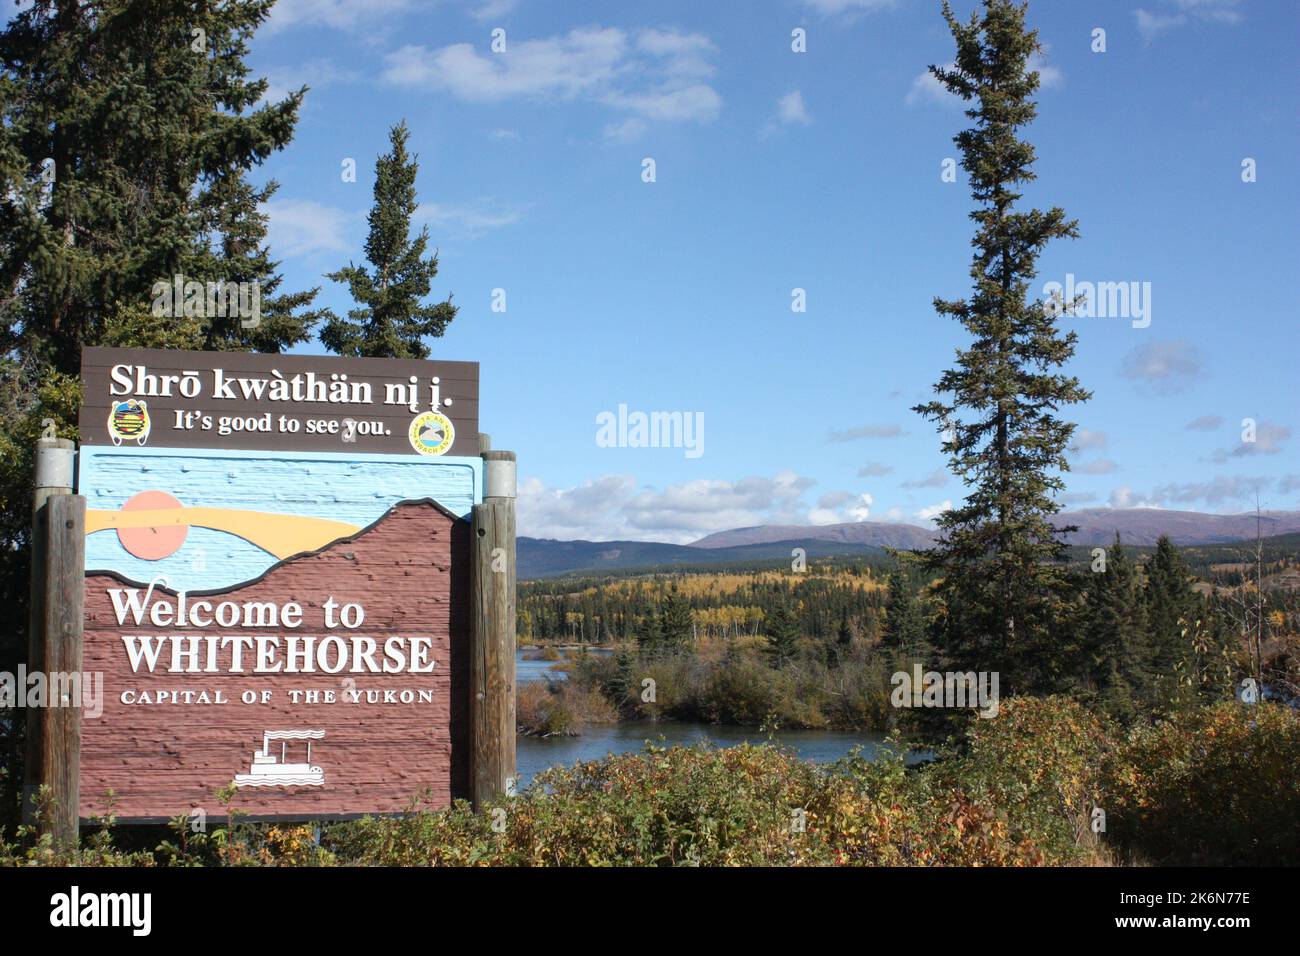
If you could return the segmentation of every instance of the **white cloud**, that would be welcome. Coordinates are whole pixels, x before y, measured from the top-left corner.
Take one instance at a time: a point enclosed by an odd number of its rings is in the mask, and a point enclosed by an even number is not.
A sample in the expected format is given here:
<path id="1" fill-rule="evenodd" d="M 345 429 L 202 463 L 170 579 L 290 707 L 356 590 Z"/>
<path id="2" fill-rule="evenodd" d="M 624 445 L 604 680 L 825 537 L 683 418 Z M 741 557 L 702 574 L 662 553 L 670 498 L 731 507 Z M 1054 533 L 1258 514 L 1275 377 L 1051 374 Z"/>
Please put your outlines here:
<path id="1" fill-rule="evenodd" d="M 1136 26 L 1144 41 L 1150 43 L 1157 35 L 1173 28 L 1193 22 L 1208 22 L 1236 25 L 1244 19 L 1239 7 L 1239 0 L 1172 0 L 1162 8 L 1152 11 L 1139 7 L 1135 12 Z"/>
<path id="2" fill-rule="evenodd" d="M 356 218 L 346 211 L 310 200 L 272 199 L 260 207 L 268 216 L 268 241 L 273 255 L 278 258 L 296 257 L 321 252 L 345 252 L 350 249 L 345 234 Z"/>
<path id="3" fill-rule="evenodd" d="M 914 513 L 916 518 L 924 522 L 931 522 L 935 517 L 952 508 L 953 504 L 951 500 L 944 500 L 943 502 L 925 507 Z"/>
<path id="4" fill-rule="evenodd" d="M 1098 430 L 1092 430 L 1085 428 L 1080 428 L 1074 434 L 1070 448 L 1072 452 L 1079 453 L 1093 448 L 1104 449 L 1107 443 L 1107 437 L 1105 433 Z"/>
<path id="5" fill-rule="evenodd" d="M 913 79 L 911 87 L 904 100 L 907 105 L 914 105 L 927 102 L 943 104 L 956 107 L 962 105 L 962 98 L 952 93 L 927 69 L 919 74 Z M 950 70 L 955 68 L 955 63 L 950 62 L 943 65 L 944 69 Z"/>
<path id="6" fill-rule="evenodd" d="M 1110 507 L 1119 509 L 1130 508 L 1156 508 L 1160 507 L 1158 503 L 1141 497 L 1126 485 L 1121 485 L 1112 490 L 1109 499 Z"/>
<path id="7" fill-rule="evenodd" d="M 1059 88 L 1064 82 L 1064 75 L 1059 68 L 1049 63 L 1047 57 L 1048 47 L 1043 45 L 1042 50 L 1029 56 L 1026 64 L 1029 70 L 1038 72 L 1040 88 L 1045 89 Z"/>
<path id="8" fill-rule="evenodd" d="M 940 488 L 945 486 L 948 482 L 950 476 L 944 469 L 940 468 L 932 472 L 924 478 L 910 480 L 902 482 L 901 487 L 906 488 Z"/>
<path id="9" fill-rule="evenodd" d="M 791 125 L 795 124 L 808 125 L 812 124 L 812 118 L 808 113 L 800 90 L 796 89 L 778 99 L 777 106 L 777 119 L 784 125 Z"/>
<path id="10" fill-rule="evenodd" d="M 1289 427 L 1261 420 L 1255 426 L 1255 440 L 1251 442 L 1241 441 L 1229 450 L 1216 452 L 1212 460 L 1219 463 L 1226 461 L 1229 457 L 1238 457 L 1254 455 L 1272 455 L 1281 452 L 1283 443 L 1292 435 Z"/>
<path id="11" fill-rule="evenodd" d="M 904 99 L 905 103 L 910 106 L 927 103 L 935 103 L 955 107 L 963 105 L 962 98 L 948 90 L 939 79 L 926 69 L 914 77 L 912 84 Z M 1064 82 L 1064 76 L 1061 70 L 1048 62 L 1045 47 L 1042 52 L 1031 54 L 1026 63 L 1028 70 L 1039 72 L 1040 89 L 1052 89 L 1061 87 Z M 943 70 L 956 70 L 956 62 L 949 62 L 942 65 Z"/>
<path id="12" fill-rule="evenodd" d="M 711 40 L 701 34 L 649 29 L 631 35 L 618 28 L 586 27 L 558 36 L 510 42 L 505 53 L 482 52 L 472 44 L 462 43 L 434 49 L 418 45 L 406 45 L 388 55 L 383 80 L 394 85 L 441 89 L 467 102 L 496 103 L 517 97 L 537 101 L 588 101 L 650 121 L 709 123 L 718 117 L 722 101 L 717 91 L 704 81 L 714 70 L 711 60 L 717 51 Z M 630 127 L 612 135 L 627 137 Z"/>
<path id="13" fill-rule="evenodd" d="M 870 508 L 874 502 L 872 496 L 864 493 L 859 496 L 856 502 L 853 506 L 846 509 L 846 513 L 855 521 L 864 521 L 868 519 L 870 515 Z"/>
<path id="14" fill-rule="evenodd" d="M 706 84 L 695 84 L 684 88 L 632 94 L 612 93 L 603 100 L 609 105 L 632 112 L 647 119 L 674 122 L 689 121 L 707 123 L 717 118 L 721 108 L 721 99 L 717 92 Z"/>
<path id="15" fill-rule="evenodd" d="M 629 502 L 636 486 L 635 479 L 627 475 L 607 475 L 569 489 L 547 488 L 538 478 L 527 478 L 520 483 L 518 490 L 519 529 L 521 534 L 534 537 L 566 539 L 622 537 L 623 526 L 614 527 L 609 518 Z"/>
<path id="16" fill-rule="evenodd" d="M 483 199 L 472 202 L 458 204 L 436 203 L 420 203 L 413 217 L 414 222 L 427 223 L 435 237 L 444 237 L 460 239 L 477 237 L 489 231 L 519 222 L 523 217 L 522 211 L 491 199 Z"/>
<path id="17" fill-rule="evenodd" d="M 818 500 L 817 507 L 809 510 L 807 522 L 814 525 L 824 525 L 863 521 L 868 520 L 874 500 L 870 494 L 856 494 L 845 491 L 837 491 L 822 496 Z"/>
<path id="18" fill-rule="evenodd" d="M 1112 473 L 1118 469 L 1118 465 L 1114 461 L 1107 459 L 1097 459 L 1078 468 L 1077 470 L 1084 474 L 1097 475 Z"/>
<path id="19" fill-rule="evenodd" d="M 1170 501 L 1182 504 L 1200 501 L 1212 506 L 1232 501 L 1250 500 L 1256 492 L 1261 491 L 1268 483 L 1267 479 L 1257 477 L 1229 476 L 1220 475 L 1204 482 L 1180 483 L 1170 483 L 1157 487 L 1151 496 L 1157 501 Z"/>
<path id="20" fill-rule="evenodd" d="M 526 536 L 598 540 L 649 540 L 687 543 L 712 532 L 769 523 L 796 524 L 809 523 L 814 513 L 825 519 L 834 513 L 834 521 L 856 520 L 871 505 L 870 495 L 850 496 L 833 509 L 808 508 L 801 498 L 815 481 L 786 470 L 770 477 L 755 476 L 737 480 L 699 479 L 668 486 L 662 489 L 638 488 L 635 479 L 627 475 L 606 475 L 570 489 L 550 488 L 534 477 L 519 484 L 519 532 Z"/>
<path id="21" fill-rule="evenodd" d="M 1125 356 L 1120 369 L 1121 376 L 1137 382 L 1141 387 L 1159 394 L 1175 394 L 1184 390 L 1203 375 L 1203 364 L 1199 350 L 1190 341 L 1180 339 L 1148 342 L 1134 349 Z"/>
<path id="22" fill-rule="evenodd" d="M 514 11 L 518 4 L 517 0 L 484 0 L 476 4 L 470 15 L 476 20 L 481 22 L 508 15 Z"/>
<path id="23" fill-rule="evenodd" d="M 630 117 L 623 120 L 609 124 L 605 127 L 602 134 L 607 141 L 613 143 L 628 143 L 636 141 L 643 136 L 648 129 L 648 124 L 642 119 L 635 117 Z"/>
<path id="24" fill-rule="evenodd" d="M 886 475 L 893 471 L 892 466 L 878 462 L 870 462 L 858 470 L 857 477 L 876 477 Z"/>

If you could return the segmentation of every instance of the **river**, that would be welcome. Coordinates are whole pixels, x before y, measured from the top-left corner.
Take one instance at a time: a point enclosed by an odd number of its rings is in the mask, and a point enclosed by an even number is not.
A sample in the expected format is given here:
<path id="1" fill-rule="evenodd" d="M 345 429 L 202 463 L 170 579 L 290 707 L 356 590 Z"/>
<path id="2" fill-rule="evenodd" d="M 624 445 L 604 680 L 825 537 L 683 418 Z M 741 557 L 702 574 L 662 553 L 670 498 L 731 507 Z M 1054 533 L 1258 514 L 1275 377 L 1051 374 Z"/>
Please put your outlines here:
<path id="1" fill-rule="evenodd" d="M 518 788 L 523 790 L 537 773 L 549 767 L 596 759 L 612 754 L 640 751 L 647 741 L 660 745 L 692 745 L 706 740 L 720 747 L 728 747 L 743 743 L 764 743 L 770 739 L 795 751 L 800 757 L 819 763 L 830 763 L 846 755 L 855 747 L 861 746 L 863 755 L 869 758 L 879 751 L 884 735 L 870 732 L 847 732 L 816 730 L 782 730 L 772 737 L 759 728 L 669 721 L 635 720 L 585 726 L 579 737 L 516 737 Z M 540 660 L 535 652 L 519 651 L 516 660 L 516 680 L 521 683 L 565 676 L 551 667 L 556 662 Z"/>

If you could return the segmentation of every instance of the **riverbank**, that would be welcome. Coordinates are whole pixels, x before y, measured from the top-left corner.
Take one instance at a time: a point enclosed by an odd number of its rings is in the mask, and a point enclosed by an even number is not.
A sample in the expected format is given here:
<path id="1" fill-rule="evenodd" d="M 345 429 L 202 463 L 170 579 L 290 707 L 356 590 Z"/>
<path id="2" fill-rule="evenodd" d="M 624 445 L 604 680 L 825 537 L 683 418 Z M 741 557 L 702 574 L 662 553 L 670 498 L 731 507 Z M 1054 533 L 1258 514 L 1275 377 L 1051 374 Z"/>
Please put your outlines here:
<path id="1" fill-rule="evenodd" d="M 529 736 L 579 735 L 585 726 L 623 720 L 667 720 L 690 724 L 852 732 L 888 732 L 897 719 L 897 711 L 889 706 L 891 662 L 889 653 L 856 641 L 819 656 L 806 653 L 783 660 L 772 657 L 765 638 L 703 641 L 689 649 L 650 653 L 628 646 L 543 655 L 536 649 L 521 651 L 517 658 L 517 718 L 519 733 Z"/>
<path id="2" fill-rule="evenodd" d="M 671 721 L 621 720 L 617 722 L 585 725 L 580 734 L 569 736 L 518 736 L 516 743 L 517 788 L 524 789 L 541 773 L 553 767 L 568 767 L 580 761 L 600 760 L 612 755 L 636 754 L 647 746 L 666 747 L 709 745 L 719 748 L 769 744 L 788 750 L 794 758 L 824 765 L 833 763 L 856 751 L 867 761 L 875 760 L 885 749 L 884 737 L 879 733 L 814 730 L 784 730 L 773 732 L 758 728 Z"/>

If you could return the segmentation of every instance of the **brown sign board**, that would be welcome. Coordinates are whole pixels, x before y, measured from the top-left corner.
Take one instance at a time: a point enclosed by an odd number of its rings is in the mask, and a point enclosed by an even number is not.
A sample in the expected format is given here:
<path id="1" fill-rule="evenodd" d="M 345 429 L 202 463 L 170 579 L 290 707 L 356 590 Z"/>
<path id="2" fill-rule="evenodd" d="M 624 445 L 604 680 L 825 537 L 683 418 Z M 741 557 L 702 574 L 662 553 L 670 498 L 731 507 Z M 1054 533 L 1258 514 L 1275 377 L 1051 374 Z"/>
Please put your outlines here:
<path id="1" fill-rule="evenodd" d="M 470 456 L 478 454 L 478 363 L 231 352 L 227 353 L 87 347 L 83 350 L 82 375 L 84 394 L 78 429 L 83 445 L 145 445 L 176 448 L 206 448 Z"/>
<path id="2" fill-rule="evenodd" d="M 86 821 L 111 811 L 122 822 L 158 822 L 199 813 L 217 819 L 227 812 L 217 793 L 233 787 L 232 808 L 252 819 L 333 819 L 448 804 L 468 788 L 472 546 L 468 514 L 482 499 L 482 460 L 463 451 L 477 448 L 475 363 L 429 363 L 87 348 L 77 491 L 86 499 L 84 671 L 100 683 L 101 706 L 82 712 L 79 816 Z M 318 380 L 371 386 L 368 406 L 212 396 L 212 384 L 255 377 L 297 382 L 305 390 Z M 280 416 L 296 414 L 301 422 L 346 418 L 392 422 L 392 434 L 357 434 L 351 443 L 317 430 L 292 444 L 277 430 Z M 271 413 L 270 434 L 172 425 L 187 415 L 262 417 Z M 385 407 L 385 387 L 414 376 L 424 392 L 418 411 Z M 454 425 L 417 435 L 407 423 L 441 408 Z M 130 379 L 132 395 L 115 394 L 109 384 Z M 431 404 L 429 384 L 453 387 Z M 199 379 L 179 393 L 177 375 Z"/>

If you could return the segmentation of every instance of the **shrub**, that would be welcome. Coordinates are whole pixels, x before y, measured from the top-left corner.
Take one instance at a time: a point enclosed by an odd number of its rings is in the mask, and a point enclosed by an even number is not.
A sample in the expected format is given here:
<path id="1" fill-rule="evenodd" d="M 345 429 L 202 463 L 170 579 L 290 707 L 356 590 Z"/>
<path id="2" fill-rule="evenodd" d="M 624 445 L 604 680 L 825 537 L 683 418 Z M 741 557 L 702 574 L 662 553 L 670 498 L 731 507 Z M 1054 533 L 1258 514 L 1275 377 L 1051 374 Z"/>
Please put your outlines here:
<path id="1" fill-rule="evenodd" d="M 1101 767 L 1107 741 L 1117 730 L 1073 700 L 1057 697 L 1041 698 L 1019 697 L 1003 701 L 996 718 L 971 718 L 966 752 L 960 761 L 936 768 L 939 776 L 1005 810 L 1012 838 L 1030 841 L 1055 858 L 1084 860 L 1100 843 L 1091 825 L 1093 807 L 1103 806 Z"/>
<path id="2" fill-rule="evenodd" d="M 1287 707 L 1264 704 L 1244 705 L 1234 701 L 1175 713 L 1155 726 L 1135 729 L 1106 765 L 1108 832 L 1121 844 L 1161 864 L 1280 864 L 1300 859 L 1300 790 L 1297 786 L 1297 769 L 1300 765 L 1300 716 Z"/>

